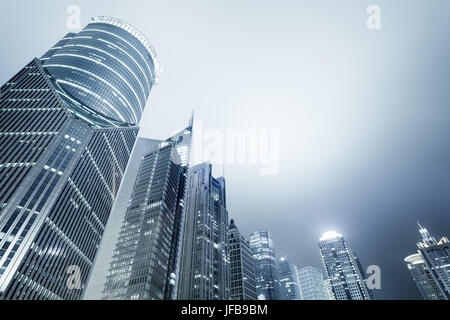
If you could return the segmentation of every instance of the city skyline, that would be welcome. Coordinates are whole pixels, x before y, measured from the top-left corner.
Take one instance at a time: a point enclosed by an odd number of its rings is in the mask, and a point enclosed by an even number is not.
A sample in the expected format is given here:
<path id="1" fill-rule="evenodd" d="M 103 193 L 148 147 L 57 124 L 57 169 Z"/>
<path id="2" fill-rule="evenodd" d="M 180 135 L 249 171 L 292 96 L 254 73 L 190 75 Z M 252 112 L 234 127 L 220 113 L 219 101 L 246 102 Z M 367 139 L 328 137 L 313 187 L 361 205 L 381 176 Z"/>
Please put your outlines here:
<path id="1" fill-rule="evenodd" d="M 171 135 L 175 128 L 181 128 L 193 108 L 204 126 L 223 128 L 272 127 L 281 128 L 280 174 L 273 177 L 262 177 L 254 167 L 225 165 L 229 211 L 247 235 L 258 229 L 269 229 L 275 240 L 277 251 L 285 253 L 300 267 L 305 265 L 320 266 L 316 243 L 318 236 L 328 230 L 335 229 L 344 234 L 366 265 L 380 265 L 382 288 L 376 292 L 378 298 L 421 298 L 402 259 L 411 253 L 411 244 L 416 240 L 415 221 L 419 220 L 438 234 L 448 234 L 450 205 L 446 196 L 449 185 L 446 146 L 448 110 L 444 107 L 450 99 L 441 85 L 449 82 L 446 72 L 439 78 L 434 77 L 446 64 L 449 48 L 433 35 L 437 28 L 444 39 L 447 30 L 441 7 L 433 5 L 424 9 L 419 2 L 407 14 L 401 13 L 406 3 L 382 5 L 384 22 L 382 29 L 377 34 L 365 29 L 365 4 L 358 6 L 328 4 L 333 16 L 326 15 L 318 6 L 303 3 L 288 5 L 292 14 L 282 13 L 272 6 L 264 5 L 259 13 L 252 12 L 250 5 L 243 6 L 240 13 L 233 13 L 225 6 L 209 5 L 203 10 L 196 4 L 189 10 L 182 4 L 175 5 L 179 10 L 171 17 L 173 6 L 153 3 L 145 6 L 146 14 L 131 13 L 118 1 L 106 9 L 104 5 L 79 1 L 84 27 L 91 16 L 102 15 L 118 16 L 135 25 L 155 42 L 159 54 L 162 49 L 164 68 L 160 87 L 152 93 L 151 112 L 146 108 L 141 134 L 158 138 Z M 21 12 L 24 18 L 36 24 L 35 28 L 12 28 L 1 53 L 1 83 L 5 82 L 35 56 L 39 56 L 65 34 L 68 2 L 42 6 L 27 4 L 23 9 L 19 2 L 6 4 L 4 12 Z M 314 83 L 327 78 L 323 89 L 339 103 L 338 109 L 321 107 L 314 97 L 323 96 L 323 104 L 329 107 L 331 102 L 314 87 L 305 82 L 303 76 Z M 273 62 L 274 79 L 269 87 L 248 75 L 254 71 L 262 80 L 265 61 Z M 437 18 L 420 26 L 412 24 L 408 30 L 400 27 L 424 10 Z M 267 34 L 277 40 L 278 51 L 263 45 L 265 38 L 262 34 Z M 187 24 L 189 14 L 197 23 L 186 30 L 188 38 L 178 32 Z M 270 11 L 276 12 L 277 24 L 264 25 Z M 235 22 L 225 31 L 226 19 L 218 19 L 219 13 Z M 343 47 L 355 49 L 351 64 Z M 1 24 L 6 30 L 12 19 L 5 14 Z M 164 119 L 176 109 L 181 111 L 170 122 Z M 254 47 L 244 44 L 250 35 L 255 41 Z M 264 112 L 258 114 L 248 105 L 258 105 Z M 278 111 L 267 120 L 272 105 L 276 105 Z M 233 54 L 232 62 L 227 62 L 225 51 Z M 332 90 L 336 78 L 342 85 Z M 303 11 L 312 17 L 302 21 Z M 273 196 L 267 190 L 283 191 Z M 180 80 L 189 74 L 191 78 L 188 82 Z M 357 82 L 357 90 L 347 90 Z M 413 34 L 427 35 L 418 40 Z M 375 127 L 381 133 L 371 135 Z M 319 52 L 317 60 L 309 57 Z M 317 67 L 320 61 L 324 62 L 324 68 Z M 356 100 L 345 98 L 357 94 Z M 299 85 L 288 84 L 299 79 Z M 217 171 L 222 171 L 222 166 L 215 166 Z M 296 72 L 287 72 L 288 66 Z M 429 79 L 426 85 L 420 79 Z M 287 100 L 296 100 L 295 106 Z M 338 26 L 331 31 L 329 25 Z M 302 26 L 309 31 L 300 32 Z M 396 70 L 394 77 L 389 70 Z M 290 123 L 283 114 L 289 115 Z M 377 80 L 370 81 L 373 74 Z M 437 27 L 439 21 L 445 25 Z"/>

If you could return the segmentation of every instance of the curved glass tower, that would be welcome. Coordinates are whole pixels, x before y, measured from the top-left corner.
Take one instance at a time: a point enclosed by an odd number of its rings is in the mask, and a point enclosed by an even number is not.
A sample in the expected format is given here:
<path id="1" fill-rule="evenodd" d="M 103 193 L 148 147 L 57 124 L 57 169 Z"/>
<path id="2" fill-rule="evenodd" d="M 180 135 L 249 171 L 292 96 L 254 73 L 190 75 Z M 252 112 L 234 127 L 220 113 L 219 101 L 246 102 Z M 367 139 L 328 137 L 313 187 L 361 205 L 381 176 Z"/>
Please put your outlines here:
<path id="1" fill-rule="evenodd" d="M 39 59 L 35 58 L 0 88 L 0 299 L 79 299 L 83 296 L 101 240 L 137 137 L 139 121 L 153 84 L 157 81 L 160 68 L 155 52 L 143 35 L 125 22 L 112 18 L 96 17 L 78 34 L 69 33 Z"/>
<path id="2" fill-rule="evenodd" d="M 105 17 L 94 18 L 79 34 L 69 34 L 42 58 L 45 62 L 43 66 L 65 93 L 95 112 L 114 120 L 131 124 L 138 124 L 152 87 L 158 80 L 160 67 L 156 53 L 148 41 L 138 30 L 121 20 Z M 71 111 L 75 111 L 78 109 L 73 107 Z"/>

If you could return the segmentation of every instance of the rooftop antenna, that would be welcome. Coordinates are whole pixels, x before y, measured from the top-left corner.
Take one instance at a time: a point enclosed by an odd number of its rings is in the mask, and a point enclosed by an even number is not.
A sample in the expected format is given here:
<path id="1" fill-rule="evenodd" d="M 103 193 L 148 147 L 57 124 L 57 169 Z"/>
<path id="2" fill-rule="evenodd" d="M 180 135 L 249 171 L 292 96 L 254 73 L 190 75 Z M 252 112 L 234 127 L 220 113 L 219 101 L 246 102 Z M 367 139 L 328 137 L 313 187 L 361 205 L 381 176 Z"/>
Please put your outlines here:
<path id="1" fill-rule="evenodd" d="M 191 128 L 191 129 L 193 128 L 194 118 L 194 109 L 192 109 L 191 117 L 189 121 L 189 125 Z"/>

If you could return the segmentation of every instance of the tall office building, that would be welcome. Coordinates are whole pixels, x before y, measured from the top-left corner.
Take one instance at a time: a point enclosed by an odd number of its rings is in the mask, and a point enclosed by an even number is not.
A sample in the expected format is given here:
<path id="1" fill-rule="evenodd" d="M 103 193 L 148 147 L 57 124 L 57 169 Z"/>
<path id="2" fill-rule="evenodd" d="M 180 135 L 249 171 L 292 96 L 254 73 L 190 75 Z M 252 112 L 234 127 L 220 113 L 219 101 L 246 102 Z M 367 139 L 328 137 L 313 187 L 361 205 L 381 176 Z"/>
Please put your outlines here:
<path id="1" fill-rule="evenodd" d="M 143 35 L 128 23 L 112 18 L 100 17 L 95 19 L 80 32 L 68 34 L 40 59 L 34 59 L 10 80 L 0 88 L 0 298 L 5 299 L 77 299 L 81 298 L 114 201 L 138 131 L 138 123 L 152 87 L 158 78 L 159 64 L 154 50 Z"/>
<path id="2" fill-rule="evenodd" d="M 229 231 L 228 235 L 229 243 L 230 275 L 230 296 L 232 300 L 257 300 L 256 291 L 255 265 L 249 242 L 244 237 L 236 226 L 233 219 L 230 220 Z"/>
<path id="3" fill-rule="evenodd" d="M 165 141 L 158 141 L 156 146 L 150 148 L 141 159 L 139 170 L 136 176 L 133 189 L 115 248 L 105 286 L 103 298 L 118 300 L 150 300 L 171 299 L 175 297 L 180 245 L 180 241 L 182 229 L 184 200 L 190 149 L 192 137 L 192 120 L 189 126 L 178 134 Z"/>
<path id="4" fill-rule="evenodd" d="M 298 271 L 296 265 L 291 262 L 288 258 L 284 256 L 280 256 L 278 259 L 278 266 L 280 281 L 281 292 L 283 299 L 288 300 L 302 300 L 302 294 L 300 290 L 300 287 L 298 275 Z"/>
<path id="5" fill-rule="evenodd" d="M 410 272 L 412 277 L 418 288 L 422 296 L 426 300 L 444 300 L 446 299 L 440 288 L 434 279 L 430 271 L 426 265 L 424 260 L 421 254 L 417 253 L 409 256 L 404 259 Z"/>
<path id="6" fill-rule="evenodd" d="M 419 231 L 423 240 L 417 243 L 419 256 L 415 255 L 411 257 L 406 261 L 416 283 L 425 299 L 441 299 L 450 300 L 450 242 L 446 237 L 442 237 L 438 242 L 427 230 L 419 224 Z"/>
<path id="7" fill-rule="evenodd" d="M 300 287 L 300 292 L 301 290 L 303 300 L 328 300 L 326 293 L 325 283 L 323 277 L 322 271 L 309 265 L 298 270 L 298 274 Z"/>
<path id="8" fill-rule="evenodd" d="M 273 244 L 272 238 L 268 231 L 255 231 L 250 237 L 250 245 L 255 262 L 256 288 L 258 300 L 278 300 L 282 299 L 279 276 L 279 272 L 277 266 L 277 260 Z"/>
<path id="9" fill-rule="evenodd" d="M 358 258 L 342 235 L 333 231 L 325 233 L 320 239 L 319 245 L 321 256 L 333 294 L 336 300 L 369 300 L 373 299 L 372 291 L 368 289 L 366 282 L 366 275 Z"/>
<path id="10" fill-rule="evenodd" d="M 116 242 L 119 236 L 128 206 L 133 192 L 134 186 L 140 166 L 141 160 L 147 152 L 159 145 L 161 141 L 138 137 L 137 139 L 126 169 L 119 191 L 113 205 L 110 216 L 107 223 L 95 261 L 83 298 L 86 300 L 100 300 L 102 297 L 108 274 L 115 248 Z"/>
<path id="11" fill-rule="evenodd" d="M 212 172 L 212 164 L 202 163 L 191 168 L 189 175 L 188 190 L 186 200 L 186 210 L 181 262 L 179 276 L 178 299 L 189 300 L 228 300 L 230 296 L 230 279 L 228 249 L 228 214 L 226 204 L 226 191 L 224 178 L 214 178 Z"/>

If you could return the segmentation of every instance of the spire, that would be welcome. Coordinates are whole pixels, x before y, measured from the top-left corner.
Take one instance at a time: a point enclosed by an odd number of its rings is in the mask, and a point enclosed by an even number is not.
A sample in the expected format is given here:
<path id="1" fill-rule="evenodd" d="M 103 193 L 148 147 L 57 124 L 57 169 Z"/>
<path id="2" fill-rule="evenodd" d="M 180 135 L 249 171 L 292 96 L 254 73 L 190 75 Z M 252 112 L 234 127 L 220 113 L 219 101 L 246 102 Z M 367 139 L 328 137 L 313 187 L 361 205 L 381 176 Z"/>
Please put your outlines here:
<path id="1" fill-rule="evenodd" d="M 194 120 L 194 109 L 192 109 L 191 117 L 189 121 L 189 128 L 190 126 L 192 131 Z"/>
<path id="2" fill-rule="evenodd" d="M 426 246 L 431 246 L 437 244 L 437 242 L 435 238 L 431 236 L 427 229 L 421 226 L 422 225 L 418 222 L 417 221 L 419 228 L 419 232 L 421 235 L 423 240 L 423 244 Z"/>
<path id="3" fill-rule="evenodd" d="M 419 230 L 422 229 L 423 229 L 423 228 L 420 223 L 421 222 L 417 221 L 417 224 L 419 228 Z"/>

